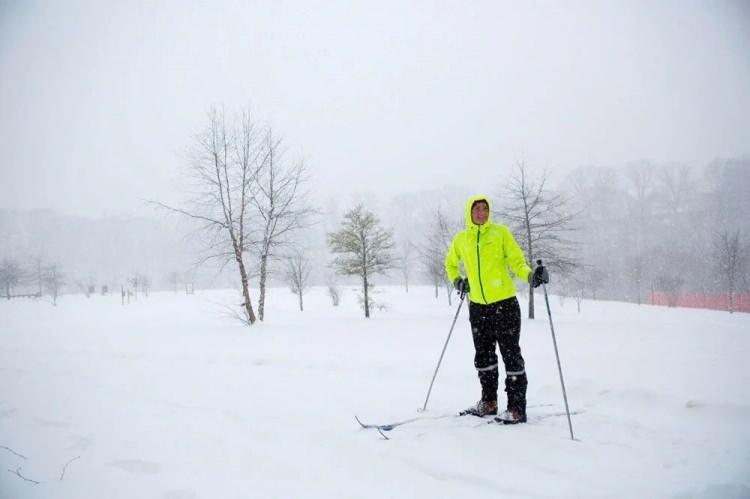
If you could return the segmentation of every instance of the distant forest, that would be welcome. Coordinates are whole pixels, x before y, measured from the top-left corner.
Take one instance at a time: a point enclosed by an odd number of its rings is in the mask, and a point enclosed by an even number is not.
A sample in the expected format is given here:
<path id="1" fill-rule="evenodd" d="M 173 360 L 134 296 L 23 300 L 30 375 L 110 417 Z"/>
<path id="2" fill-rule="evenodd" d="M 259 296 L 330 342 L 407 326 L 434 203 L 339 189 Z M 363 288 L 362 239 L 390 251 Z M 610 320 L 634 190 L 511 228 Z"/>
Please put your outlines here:
<path id="1" fill-rule="evenodd" d="M 565 202 L 559 207 L 572 221 L 559 235 L 563 245 L 547 250 L 546 258 L 562 257 L 569 265 L 552 268 L 551 291 L 565 296 L 647 303 L 655 296 L 747 294 L 750 290 L 750 158 L 717 160 L 701 168 L 640 162 L 616 167 L 584 167 L 563 175 L 550 174 L 544 192 Z M 63 293 L 119 289 L 144 279 L 152 290 L 182 289 L 187 281 L 197 288 L 235 286 L 234 274 L 209 263 L 197 266 L 200 235 L 191 226 L 155 213 L 153 218 L 132 219 L 113 217 L 91 219 L 44 211 L 0 211 L 0 261 L 3 267 L 0 295 L 34 293 L 44 287 L 43 271 L 53 265 L 62 277 Z M 433 237 L 438 217 L 452 232 L 464 227 L 464 202 L 468 195 L 485 192 L 493 201 L 493 222 L 510 224 L 519 239 L 521 229 L 508 219 L 508 178 L 497 177 L 482 183 L 400 194 L 386 199 L 375 193 L 345 193 L 321 202 L 317 223 L 293 235 L 291 243 L 302 244 L 312 264 L 312 285 L 330 285 L 333 281 L 347 283 L 346 279 L 336 277 L 325 241 L 327 234 L 337 229 L 343 213 L 359 202 L 376 214 L 393 235 L 397 265 L 375 284 L 435 284 L 426 247 L 448 244 Z M 284 285 L 280 261 L 271 263 L 270 284 Z M 526 165 L 535 180 L 543 178 L 544 172 L 532 165 Z M 434 247 L 431 253 L 439 258 L 445 248 Z M 436 294 L 444 295 L 448 288 L 436 285 Z"/>

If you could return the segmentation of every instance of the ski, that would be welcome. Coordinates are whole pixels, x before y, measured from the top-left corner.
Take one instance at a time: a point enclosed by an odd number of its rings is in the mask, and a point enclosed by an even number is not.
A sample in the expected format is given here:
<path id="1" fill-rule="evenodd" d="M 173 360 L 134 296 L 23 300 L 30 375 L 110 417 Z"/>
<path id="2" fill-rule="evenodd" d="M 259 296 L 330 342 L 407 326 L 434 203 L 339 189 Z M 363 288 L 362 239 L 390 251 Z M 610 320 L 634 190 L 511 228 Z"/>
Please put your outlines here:
<path id="1" fill-rule="evenodd" d="M 386 431 L 390 431 L 393 427 L 392 425 L 384 425 L 366 424 L 360 421 L 358 417 L 355 414 L 355 418 L 362 428 L 367 429 L 374 429 L 386 440 L 390 440 L 383 432 L 382 428 L 386 428 L 385 432 Z"/>
<path id="2" fill-rule="evenodd" d="M 432 420 L 453 417 L 459 417 L 454 414 L 447 414 L 449 415 L 431 416 L 426 416 L 416 417 L 392 423 L 382 424 L 372 424 L 364 423 L 355 415 L 354 417 L 361 427 L 365 429 L 374 429 L 378 431 L 384 439 L 388 440 L 388 437 L 383 433 L 390 431 L 399 426 L 422 420 Z"/>
<path id="3" fill-rule="evenodd" d="M 435 418 L 416 417 L 405 420 L 387 424 L 369 424 L 363 423 L 355 414 L 355 418 L 362 428 L 371 428 L 377 429 L 383 431 L 390 431 L 394 428 L 398 426 L 410 423 L 416 421 L 424 419 L 433 419 Z"/>
<path id="4" fill-rule="evenodd" d="M 483 415 L 475 413 L 475 407 L 470 407 L 466 409 L 459 412 L 457 416 L 475 416 L 483 419 L 489 416 L 491 417 L 495 417 L 497 413 L 493 414 L 487 414 Z M 535 404 L 529 406 L 529 409 L 535 408 L 551 407 L 555 407 L 555 404 Z"/>
<path id="5" fill-rule="evenodd" d="M 508 426 L 512 426 L 520 424 L 532 424 L 537 421 L 542 420 L 553 417 L 560 417 L 568 415 L 566 412 L 557 412 L 555 413 L 540 414 L 531 416 L 527 416 L 527 422 L 525 423 L 507 424 L 498 416 L 489 421 L 486 422 L 486 424 L 491 424 Z M 571 416 L 575 415 L 579 415 L 583 413 L 583 411 L 575 411 L 570 413 Z"/>
<path id="6" fill-rule="evenodd" d="M 390 423 L 380 424 L 364 423 L 355 415 L 355 419 L 362 429 L 375 429 L 385 440 L 389 440 L 385 433 L 390 431 L 397 427 L 418 421 L 431 420 L 449 418 L 461 418 L 469 415 L 477 417 L 484 420 L 478 426 L 486 424 L 503 424 L 503 421 L 496 416 L 488 421 L 484 417 L 467 414 L 464 415 L 460 414 L 450 414 L 434 416 L 420 416 Z M 537 421 L 552 417 L 566 416 L 566 412 L 557 412 L 530 416 L 527 423 L 533 423 Z M 534 407 L 554 406 L 554 404 L 539 404 Z M 570 412 L 571 416 L 583 413 L 583 411 Z"/>

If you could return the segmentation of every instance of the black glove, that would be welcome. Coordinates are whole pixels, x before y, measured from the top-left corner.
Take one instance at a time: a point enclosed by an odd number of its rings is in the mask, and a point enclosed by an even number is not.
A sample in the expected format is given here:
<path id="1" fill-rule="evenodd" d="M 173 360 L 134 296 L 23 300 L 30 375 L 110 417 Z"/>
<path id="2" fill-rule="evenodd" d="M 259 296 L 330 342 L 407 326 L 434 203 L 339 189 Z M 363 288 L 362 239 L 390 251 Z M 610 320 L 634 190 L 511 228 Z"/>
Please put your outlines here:
<path id="1" fill-rule="evenodd" d="M 453 284 L 455 289 L 462 295 L 468 293 L 470 291 L 468 278 L 461 278 L 459 277 L 454 280 Z"/>
<path id="2" fill-rule="evenodd" d="M 549 276 L 546 268 L 542 265 L 538 265 L 529 275 L 528 279 L 529 283 L 532 287 L 536 288 L 542 284 L 546 284 L 549 283 Z"/>

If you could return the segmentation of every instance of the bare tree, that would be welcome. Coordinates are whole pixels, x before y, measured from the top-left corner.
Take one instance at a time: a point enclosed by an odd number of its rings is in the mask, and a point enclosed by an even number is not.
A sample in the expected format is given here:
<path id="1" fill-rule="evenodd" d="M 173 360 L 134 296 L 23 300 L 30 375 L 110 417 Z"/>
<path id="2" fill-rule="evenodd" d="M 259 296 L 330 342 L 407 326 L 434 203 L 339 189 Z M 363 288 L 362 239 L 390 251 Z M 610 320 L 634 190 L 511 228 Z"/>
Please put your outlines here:
<path id="1" fill-rule="evenodd" d="M 369 291 L 371 284 L 369 280 L 372 275 L 383 273 L 394 267 L 394 259 L 391 252 L 394 246 L 391 233 L 381 227 L 379 220 L 371 213 L 365 210 L 361 204 L 345 214 L 341 229 L 337 232 L 328 234 L 328 244 L 331 251 L 338 255 L 333 259 L 333 264 L 339 274 L 359 276 L 362 280 L 364 317 L 369 318 L 370 314 L 370 304 Z"/>
<path id="2" fill-rule="evenodd" d="M 576 303 L 577 307 L 577 312 L 580 313 L 581 311 L 581 304 L 584 298 L 585 294 L 586 283 L 585 279 L 580 276 L 572 275 L 569 280 L 570 290 L 573 297 Z"/>
<path id="3" fill-rule="evenodd" d="M 638 304 L 642 304 L 642 297 L 643 281 L 648 263 L 645 238 L 651 217 L 653 203 L 655 199 L 655 194 L 653 182 L 655 167 L 648 162 L 633 163 L 627 167 L 625 177 L 627 181 L 626 193 L 628 198 L 627 209 L 628 213 L 627 222 L 627 229 L 630 235 L 631 244 L 627 246 L 632 252 L 628 261 L 630 273 L 635 284 L 636 300 Z"/>
<path id="4" fill-rule="evenodd" d="M 440 260 L 436 251 L 433 251 L 431 255 L 425 255 L 423 258 L 424 274 L 428 279 L 434 290 L 435 299 L 439 298 L 439 291 L 441 286 L 444 286 L 447 279 L 443 261 Z M 448 299 L 449 305 L 452 304 L 451 292 L 448 292 Z"/>
<path id="5" fill-rule="evenodd" d="M 587 167 L 573 172 L 567 177 L 569 205 L 576 214 L 575 220 L 576 232 L 568 235 L 576 242 L 576 254 L 580 264 L 586 263 L 584 270 L 575 269 L 574 274 L 584 278 L 586 282 L 586 291 L 590 293 L 593 299 L 597 298 L 603 282 L 607 282 L 608 286 L 602 290 L 605 296 L 612 296 L 616 294 L 614 283 L 618 283 L 624 273 L 617 270 L 622 251 L 612 251 L 622 247 L 622 221 L 625 203 L 624 196 L 619 187 L 620 177 L 614 169 Z"/>
<path id="6" fill-rule="evenodd" d="M 591 293 L 591 298 L 595 301 L 597 298 L 597 292 L 601 283 L 605 280 L 605 273 L 597 268 L 595 265 L 586 265 L 585 268 L 584 283 L 586 288 L 590 289 Z"/>
<path id="7" fill-rule="evenodd" d="M 708 165 L 704 171 L 704 178 L 702 183 L 708 187 L 708 208 L 711 212 L 712 224 L 718 227 L 724 227 L 735 226 L 740 229 L 746 234 L 750 229 L 750 217 L 738 215 L 750 213 L 750 198 L 747 194 L 750 190 L 750 155 L 742 158 L 727 160 L 717 160 Z"/>
<path id="8" fill-rule="evenodd" d="M 269 260 L 277 256 L 277 251 L 289 242 L 289 236 L 293 231 L 309 226 L 314 210 L 307 204 L 307 195 L 302 189 L 307 180 L 306 172 L 303 163 L 289 164 L 284 161 L 281 140 L 274 138 L 273 132 L 270 128 L 266 131 L 261 147 L 262 154 L 257 173 L 254 178 L 256 186 L 252 202 L 255 212 L 246 214 L 260 216 L 258 227 L 259 238 L 251 242 L 259 258 L 259 289 L 258 318 L 263 322 L 265 306 L 267 277 L 269 272 Z"/>
<path id="9" fill-rule="evenodd" d="M 51 264 L 45 268 L 43 280 L 44 280 L 44 284 L 53 301 L 53 305 L 55 306 L 61 290 L 65 282 L 65 277 L 59 265 L 57 264 Z"/>
<path id="10" fill-rule="evenodd" d="M 145 274 L 141 274 L 139 280 L 139 281 L 141 288 L 140 288 L 146 298 L 149 296 L 149 292 L 151 288 L 151 280 L 149 276 Z"/>
<path id="11" fill-rule="evenodd" d="M 180 273 L 176 271 L 172 271 L 167 274 L 166 279 L 167 283 L 169 283 L 173 290 L 175 294 L 177 294 L 180 281 Z"/>
<path id="12" fill-rule="evenodd" d="M 243 298 L 243 321 L 250 326 L 257 320 L 251 301 L 245 252 L 249 243 L 248 217 L 255 194 L 253 190 L 263 161 L 255 125 L 249 112 L 245 111 L 234 125 L 227 125 L 223 111 L 212 110 L 208 115 L 209 123 L 204 132 L 198 135 L 190 153 L 191 161 L 190 178 L 192 182 L 193 195 L 187 209 L 170 207 L 162 203 L 156 204 L 171 211 L 185 216 L 199 224 L 199 230 L 208 240 L 206 252 L 202 262 L 214 259 L 225 265 L 233 260 L 237 266 Z"/>
<path id="13" fill-rule="evenodd" d="M 138 292 L 141 286 L 141 276 L 139 273 L 135 273 L 134 275 L 127 279 L 129 287 L 128 292 L 132 289 L 134 295 L 134 299 L 137 300 L 138 298 Z"/>
<path id="14" fill-rule="evenodd" d="M 188 295 L 194 294 L 195 287 L 194 278 L 194 272 L 189 270 L 183 273 L 182 277 L 182 281 L 184 284 L 185 294 Z"/>
<path id="15" fill-rule="evenodd" d="M 680 292 L 684 284 L 684 280 L 680 275 L 662 274 L 657 276 L 654 284 L 657 290 L 664 292 L 666 294 L 667 302 L 669 307 L 675 307 L 679 298 Z"/>
<path id="16" fill-rule="evenodd" d="M 330 297 L 332 301 L 332 305 L 335 307 L 339 306 L 340 302 L 341 295 L 341 291 L 338 286 L 334 284 L 330 284 L 327 289 Z"/>
<path id="17" fill-rule="evenodd" d="M 404 240 L 400 245 L 401 255 L 399 261 L 399 267 L 404 281 L 405 291 L 409 293 L 409 284 L 411 269 L 411 263 L 414 246 L 412 242 L 408 240 Z"/>
<path id="18" fill-rule="evenodd" d="M 508 200 L 500 212 L 501 218 L 507 221 L 517 236 L 526 256 L 532 264 L 539 258 L 543 259 L 545 264 L 562 274 L 572 269 L 576 264 L 571 255 L 572 243 L 563 236 L 567 232 L 573 230 L 572 223 L 577 213 L 568 213 L 565 196 L 550 191 L 545 187 L 549 177 L 544 172 L 538 180 L 530 178 L 526 166 L 522 161 L 517 163 L 517 172 L 509 181 L 504 198 Z M 528 317 L 534 319 L 534 288 L 529 285 Z"/>
<path id="19" fill-rule="evenodd" d="M 658 199 L 659 204 L 663 205 L 672 216 L 676 216 L 686 209 L 691 198 L 694 192 L 690 169 L 684 165 L 668 167 L 664 165 L 658 169 L 656 177 L 661 188 L 661 194 Z"/>
<path id="20" fill-rule="evenodd" d="M 458 231 L 460 227 L 460 223 L 456 222 L 452 222 L 447 219 L 440 209 L 435 212 L 435 217 L 429 228 L 423 243 L 418 246 L 418 250 L 425 270 L 425 274 L 434 287 L 436 299 L 441 285 L 446 287 L 449 306 L 452 302 L 451 284 L 448 280 L 445 268 L 445 258 L 451 243 L 453 237 Z"/>
<path id="21" fill-rule="evenodd" d="M 43 294 L 44 288 L 43 289 L 44 281 L 45 267 L 44 267 L 42 255 L 37 253 L 33 258 L 33 277 L 36 282 L 37 286 L 37 298 L 41 298 Z"/>
<path id="22" fill-rule="evenodd" d="M 747 272 L 748 247 L 742 244 L 739 230 L 732 231 L 724 230 L 719 233 L 716 238 L 714 244 L 714 254 L 715 262 L 721 281 L 723 288 L 727 294 L 729 305 L 729 312 L 734 313 L 734 296 L 737 289 L 738 282 Z"/>
<path id="23" fill-rule="evenodd" d="M 311 270 L 312 270 L 310 262 L 302 251 L 298 249 L 290 254 L 287 258 L 287 266 L 285 276 L 292 292 L 298 296 L 300 311 L 303 311 L 303 296 L 304 292 L 309 286 Z"/>
<path id="24" fill-rule="evenodd" d="M 88 277 L 85 281 L 79 280 L 75 280 L 76 287 L 84 294 L 86 298 L 90 298 L 90 296 L 94 293 L 96 288 L 95 283 L 93 277 Z"/>
<path id="25" fill-rule="evenodd" d="M 18 261 L 12 258 L 4 258 L 0 264 L 0 285 L 4 289 L 6 298 L 9 300 L 11 299 L 11 292 L 14 287 L 18 285 L 23 275 L 22 268 Z"/>

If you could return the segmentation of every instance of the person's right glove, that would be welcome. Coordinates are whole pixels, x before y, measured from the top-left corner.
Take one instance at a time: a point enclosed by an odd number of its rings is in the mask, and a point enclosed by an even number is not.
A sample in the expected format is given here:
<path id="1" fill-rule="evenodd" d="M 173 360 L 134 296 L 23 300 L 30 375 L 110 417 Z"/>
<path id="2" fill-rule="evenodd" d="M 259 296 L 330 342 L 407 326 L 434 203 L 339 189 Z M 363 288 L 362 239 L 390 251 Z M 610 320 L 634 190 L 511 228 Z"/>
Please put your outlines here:
<path id="1" fill-rule="evenodd" d="M 538 265 L 529 275 L 528 279 L 529 283 L 532 287 L 536 288 L 542 284 L 546 284 L 549 283 L 549 277 L 548 273 L 546 269 L 543 265 Z"/>
<path id="2" fill-rule="evenodd" d="M 468 278 L 464 278 L 458 277 L 453 282 L 454 287 L 460 294 L 465 295 L 470 291 Z"/>

